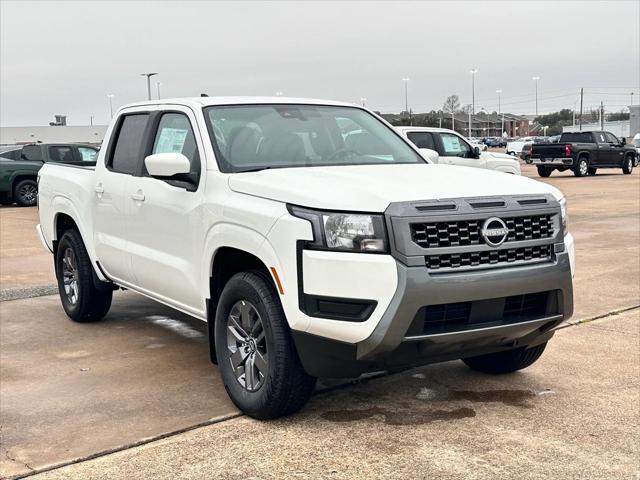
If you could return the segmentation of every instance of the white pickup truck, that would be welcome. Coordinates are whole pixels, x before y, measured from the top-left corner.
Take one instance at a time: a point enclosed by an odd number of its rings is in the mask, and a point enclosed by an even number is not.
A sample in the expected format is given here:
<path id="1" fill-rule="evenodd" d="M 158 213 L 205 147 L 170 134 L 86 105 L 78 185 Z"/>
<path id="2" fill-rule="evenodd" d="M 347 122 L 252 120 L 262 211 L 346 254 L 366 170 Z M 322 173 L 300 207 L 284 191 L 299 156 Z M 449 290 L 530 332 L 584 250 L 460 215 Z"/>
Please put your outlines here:
<path id="1" fill-rule="evenodd" d="M 418 147 L 422 154 L 434 163 L 474 167 L 520 175 L 521 171 L 519 161 L 510 155 L 494 152 L 481 151 L 478 145 L 471 143 L 456 131 L 448 129 L 429 127 L 413 127 L 395 127 L 401 135 Z"/>
<path id="2" fill-rule="evenodd" d="M 115 289 L 127 288 L 207 322 L 211 357 L 218 367 L 231 399 L 243 411 L 257 418 L 272 418 L 298 411 L 310 397 L 317 377 L 353 377 L 362 373 L 457 359 L 482 372 L 505 373 L 528 367 L 541 355 L 556 326 L 572 315 L 573 240 L 566 227 L 565 200 L 557 189 L 531 179 L 477 169 L 430 164 L 394 128 L 363 107 L 336 102 L 279 98 L 211 98 L 143 102 L 121 108 L 109 127 L 95 168 L 47 163 L 39 172 L 39 237 L 53 254 L 62 306 L 69 317 L 76 322 L 98 321 L 108 313 Z"/>

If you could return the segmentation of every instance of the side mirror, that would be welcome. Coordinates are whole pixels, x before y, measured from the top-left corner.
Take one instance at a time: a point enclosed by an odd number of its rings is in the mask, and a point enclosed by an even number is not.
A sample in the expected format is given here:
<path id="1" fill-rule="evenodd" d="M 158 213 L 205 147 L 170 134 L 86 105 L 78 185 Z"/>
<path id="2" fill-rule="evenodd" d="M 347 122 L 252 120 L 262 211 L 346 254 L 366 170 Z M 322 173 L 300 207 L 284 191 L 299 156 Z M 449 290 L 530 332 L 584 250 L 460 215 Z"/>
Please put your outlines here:
<path id="1" fill-rule="evenodd" d="M 622 136 L 621 143 L 623 146 L 626 145 L 627 141 L 626 143 L 626 139 L 627 138 L 623 137 Z"/>
<path id="2" fill-rule="evenodd" d="M 181 174 L 190 174 L 190 163 L 186 156 L 180 153 L 159 153 L 145 157 L 145 165 L 148 172 L 152 177 L 160 177 L 167 178 Z"/>
<path id="3" fill-rule="evenodd" d="M 480 148 L 476 146 L 476 147 L 473 148 L 474 154 L 475 154 L 475 158 L 480 158 L 481 152 L 480 153 Z"/>
<path id="4" fill-rule="evenodd" d="M 425 148 L 419 148 L 419 150 L 423 157 L 433 163 L 438 163 L 439 161 L 439 155 L 437 151 L 431 149 Z"/>

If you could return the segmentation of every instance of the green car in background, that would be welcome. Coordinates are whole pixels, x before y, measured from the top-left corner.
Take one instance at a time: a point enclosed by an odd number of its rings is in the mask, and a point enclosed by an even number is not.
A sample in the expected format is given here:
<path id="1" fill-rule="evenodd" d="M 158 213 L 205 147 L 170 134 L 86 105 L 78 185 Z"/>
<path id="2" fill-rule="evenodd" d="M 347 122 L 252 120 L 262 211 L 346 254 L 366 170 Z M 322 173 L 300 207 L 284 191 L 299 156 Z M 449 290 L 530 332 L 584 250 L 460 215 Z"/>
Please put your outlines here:
<path id="1" fill-rule="evenodd" d="M 95 146 L 83 144 L 32 144 L 0 147 L 0 204 L 7 205 L 15 203 L 19 206 L 35 206 L 37 201 L 37 173 L 45 162 L 55 162 L 85 166 L 95 166 L 98 150 Z"/>

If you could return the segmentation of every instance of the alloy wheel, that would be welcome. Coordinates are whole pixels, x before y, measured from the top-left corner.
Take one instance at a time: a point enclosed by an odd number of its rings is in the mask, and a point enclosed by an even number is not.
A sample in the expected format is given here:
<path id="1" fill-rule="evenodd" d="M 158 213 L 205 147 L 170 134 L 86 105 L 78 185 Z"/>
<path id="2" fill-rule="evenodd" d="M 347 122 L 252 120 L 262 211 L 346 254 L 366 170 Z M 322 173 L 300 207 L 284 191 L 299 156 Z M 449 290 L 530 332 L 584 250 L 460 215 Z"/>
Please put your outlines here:
<path id="1" fill-rule="evenodd" d="M 254 305 L 245 300 L 239 300 L 232 308 L 228 316 L 227 329 L 227 343 L 229 360 L 236 379 L 240 385 L 250 392 L 254 392 L 261 388 L 265 381 L 268 371 L 268 358 L 265 332 L 262 318 Z"/>
<path id="2" fill-rule="evenodd" d="M 34 185 L 30 184 L 26 184 L 19 189 L 18 194 L 25 203 L 31 203 L 36 201 L 37 195 L 37 189 Z"/>
<path id="3" fill-rule="evenodd" d="M 77 265 L 77 261 L 75 253 L 72 248 L 67 248 L 64 253 L 63 258 L 63 263 L 62 268 L 63 272 L 63 283 L 66 297 L 70 304 L 75 305 L 77 304 L 79 297 L 79 275 Z"/>

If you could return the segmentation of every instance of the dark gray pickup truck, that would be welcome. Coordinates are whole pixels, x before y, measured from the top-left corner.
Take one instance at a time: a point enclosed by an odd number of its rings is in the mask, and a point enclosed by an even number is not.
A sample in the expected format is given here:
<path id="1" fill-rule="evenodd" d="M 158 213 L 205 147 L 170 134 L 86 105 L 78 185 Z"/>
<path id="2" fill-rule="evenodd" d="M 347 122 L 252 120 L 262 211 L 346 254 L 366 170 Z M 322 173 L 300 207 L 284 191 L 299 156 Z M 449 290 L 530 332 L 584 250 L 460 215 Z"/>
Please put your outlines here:
<path id="1" fill-rule="evenodd" d="M 631 145 L 627 145 L 625 139 L 620 140 L 610 132 L 600 131 L 591 131 L 587 132 L 580 132 L 562 133 L 558 143 L 534 143 L 531 147 L 530 158 L 528 162 L 537 166 L 538 174 L 542 177 L 549 177 L 554 170 L 564 171 L 571 170 L 579 177 L 594 175 L 599 168 L 621 168 L 624 174 L 630 174 L 637 163 L 637 152 Z"/>

